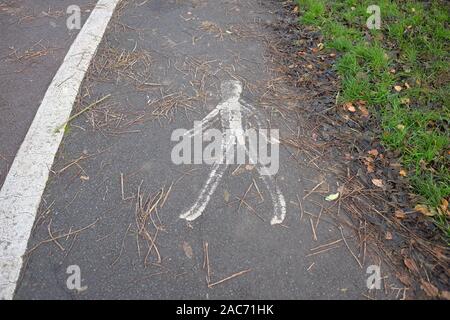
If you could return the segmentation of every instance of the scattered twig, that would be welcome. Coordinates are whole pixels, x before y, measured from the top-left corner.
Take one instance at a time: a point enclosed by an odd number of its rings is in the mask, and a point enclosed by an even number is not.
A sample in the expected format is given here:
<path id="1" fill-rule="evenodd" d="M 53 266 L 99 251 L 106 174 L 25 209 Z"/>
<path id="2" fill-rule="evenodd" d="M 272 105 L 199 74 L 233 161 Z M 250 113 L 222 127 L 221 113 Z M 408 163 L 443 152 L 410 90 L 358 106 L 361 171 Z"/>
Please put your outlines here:
<path id="1" fill-rule="evenodd" d="M 309 192 L 303 197 L 303 201 L 304 200 L 309 196 L 318 188 L 325 182 L 323 181 L 318 184 Z"/>
<path id="2" fill-rule="evenodd" d="M 61 125 L 55 129 L 55 132 L 58 132 L 73 120 L 85 112 L 102 102 L 109 98 L 112 95 L 110 94 L 107 95 L 101 98 L 95 102 L 91 103 L 90 105 L 78 112 L 72 116 L 65 122 Z"/>
<path id="3" fill-rule="evenodd" d="M 344 236 L 343 231 L 341 225 L 339 228 L 342 238 L 342 239 L 344 242 L 347 248 L 351 254 L 357 262 L 360 267 L 360 268 L 364 268 L 363 267 L 360 261 L 359 260 L 350 248 Z"/>
<path id="4" fill-rule="evenodd" d="M 53 237 L 50 238 L 42 241 L 34 246 L 25 253 L 25 255 L 29 255 L 30 254 L 39 247 L 44 244 L 55 241 L 55 240 L 67 237 L 72 235 L 77 234 L 85 230 L 90 228 L 96 224 L 99 220 L 98 217 L 94 222 L 87 226 L 79 229 L 77 230 L 71 231 L 67 233 Z"/>
<path id="5" fill-rule="evenodd" d="M 314 224 L 311 218 L 309 218 L 310 222 L 313 235 L 313 239 L 316 241 L 318 240 L 317 238 L 316 231 L 314 225 Z"/>
<path id="6" fill-rule="evenodd" d="M 230 280 L 234 278 L 242 275 L 251 271 L 253 269 L 248 269 L 236 273 L 223 279 L 213 283 L 208 284 L 208 288 L 211 288 L 226 281 Z"/>

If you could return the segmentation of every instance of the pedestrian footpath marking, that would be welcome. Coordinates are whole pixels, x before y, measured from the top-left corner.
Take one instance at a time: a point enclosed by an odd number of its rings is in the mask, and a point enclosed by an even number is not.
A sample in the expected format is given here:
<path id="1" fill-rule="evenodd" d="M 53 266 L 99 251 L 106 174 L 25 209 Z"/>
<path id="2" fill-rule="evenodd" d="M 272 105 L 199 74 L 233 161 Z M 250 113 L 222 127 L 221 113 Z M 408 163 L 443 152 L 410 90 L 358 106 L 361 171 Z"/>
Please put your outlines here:
<path id="1" fill-rule="evenodd" d="M 212 126 L 219 115 L 222 126 L 223 133 L 221 147 L 222 151 L 221 156 L 217 159 L 213 165 L 210 173 L 206 182 L 201 190 L 200 194 L 196 201 L 189 210 L 180 215 L 181 218 L 191 222 L 201 216 L 218 186 L 228 166 L 223 160 L 223 156 L 231 148 L 237 144 L 244 148 L 245 152 L 250 158 L 250 162 L 255 163 L 259 174 L 260 174 L 270 194 L 274 212 L 271 221 L 271 225 L 283 223 L 286 213 L 286 204 L 285 199 L 274 177 L 266 172 L 267 169 L 257 163 L 256 159 L 251 159 L 252 155 L 245 145 L 245 138 L 242 123 L 242 111 L 258 115 L 256 110 L 253 106 L 241 103 L 240 99 L 242 92 L 242 84 L 238 81 L 233 80 L 223 82 L 221 86 L 222 102 L 215 108 L 195 127 L 184 134 L 192 137 L 199 134 L 205 129 Z M 262 123 L 257 115 L 257 123 L 259 129 L 261 129 Z M 272 140 L 268 143 L 280 143 Z M 229 135 L 224 134 L 228 129 Z"/>
<path id="2" fill-rule="evenodd" d="M 68 120 L 82 81 L 116 7 L 121 0 L 99 0 L 91 14 L 69 50 L 63 62 L 48 88 L 34 119 L 9 171 L 0 193 L 0 299 L 12 299 L 20 272 L 29 237 L 54 158 L 64 134 L 63 130 L 55 130 Z"/>

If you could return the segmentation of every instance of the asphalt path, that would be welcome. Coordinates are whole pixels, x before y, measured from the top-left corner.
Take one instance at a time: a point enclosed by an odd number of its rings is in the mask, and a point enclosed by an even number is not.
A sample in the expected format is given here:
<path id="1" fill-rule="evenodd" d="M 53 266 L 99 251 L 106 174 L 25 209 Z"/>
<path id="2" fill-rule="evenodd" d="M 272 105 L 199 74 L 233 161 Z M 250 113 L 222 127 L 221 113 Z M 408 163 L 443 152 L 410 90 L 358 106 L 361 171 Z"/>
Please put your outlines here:
<path id="1" fill-rule="evenodd" d="M 238 98 L 242 107 L 240 123 L 246 128 L 278 128 L 281 138 L 305 131 L 303 120 L 286 118 L 277 110 L 289 101 L 295 89 L 286 89 L 282 95 L 272 90 L 271 83 L 280 77 L 273 65 L 269 45 L 275 34 L 268 26 L 278 18 L 274 12 L 277 3 L 264 4 L 259 1 L 208 1 L 124 0 L 118 6 L 83 83 L 72 114 L 77 115 L 68 125 L 54 162 L 29 241 L 14 299 L 363 299 L 368 290 L 366 268 L 375 261 L 363 252 L 353 232 L 347 226 L 344 214 L 334 219 L 326 209 L 334 205 L 324 197 L 337 191 L 339 186 L 318 167 L 308 166 L 309 160 L 282 145 L 279 150 L 279 169 L 276 175 L 264 177 L 256 164 L 222 166 L 224 172 L 218 177 L 211 164 L 175 164 L 171 155 L 176 142 L 170 139 L 176 129 L 190 129 L 229 98 L 222 85 L 231 82 L 243 86 Z M 37 74 L 29 79 L 42 79 L 23 95 L 24 103 L 37 101 L 61 60 L 54 60 L 54 68 L 47 68 L 46 79 Z M 197 203 L 205 204 L 194 219 L 179 218 Z M 28 109 L 27 122 L 0 129 L 10 137 L 16 125 L 23 130 L 32 118 L 33 111 Z M 64 39 L 68 31 L 48 26 L 44 33 Z M 20 103 L 13 96 L 7 97 L 8 87 L 2 86 L 2 103 Z M 3 146 L 8 154 L 13 154 L 20 141 L 19 137 Z M 213 127 L 223 131 L 225 113 L 219 112 Z M 282 219 L 273 219 L 278 210 L 285 211 Z M 70 277 L 80 271 L 79 285 Z M 216 183 L 206 183 L 211 176 Z"/>

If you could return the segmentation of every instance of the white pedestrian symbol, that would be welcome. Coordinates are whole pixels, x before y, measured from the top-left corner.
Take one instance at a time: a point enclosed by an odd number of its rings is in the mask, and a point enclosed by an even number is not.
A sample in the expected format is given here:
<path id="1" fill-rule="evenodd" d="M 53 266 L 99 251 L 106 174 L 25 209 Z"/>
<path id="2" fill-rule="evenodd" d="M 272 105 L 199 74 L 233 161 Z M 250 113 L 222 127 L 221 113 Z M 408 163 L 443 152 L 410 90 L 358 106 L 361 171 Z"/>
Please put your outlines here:
<path id="1" fill-rule="evenodd" d="M 240 101 L 242 90 L 242 84 L 238 81 L 226 81 L 221 84 L 221 91 L 222 101 L 195 127 L 184 134 L 190 137 L 200 134 L 205 129 L 212 126 L 219 116 L 220 117 L 223 132 L 221 144 L 222 155 L 214 162 L 208 178 L 202 189 L 198 198 L 191 208 L 184 213 L 180 215 L 180 218 L 190 221 L 197 219 L 203 213 L 222 178 L 226 170 L 228 165 L 223 161 L 223 157 L 229 149 L 236 145 L 244 149 L 249 158 L 251 163 L 255 163 L 257 169 L 263 180 L 270 195 L 272 202 L 274 213 L 271 224 L 281 224 L 285 218 L 286 214 L 286 204 L 285 199 L 274 177 L 267 172 L 267 168 L 257 163 L 245 145 L 245 137 L 242 122 L 242 112 L 255 114 L 258 124 L 258 128 L 261 129 L 261 122 L 259 118 L 257 110 L 252 106 Z M 279 141 L 271 138 L 269 142 L 266 136 L 265 139 L 268 144 L 279 143 Z M 228 130 L 228 134 L 224 133 Z"/>

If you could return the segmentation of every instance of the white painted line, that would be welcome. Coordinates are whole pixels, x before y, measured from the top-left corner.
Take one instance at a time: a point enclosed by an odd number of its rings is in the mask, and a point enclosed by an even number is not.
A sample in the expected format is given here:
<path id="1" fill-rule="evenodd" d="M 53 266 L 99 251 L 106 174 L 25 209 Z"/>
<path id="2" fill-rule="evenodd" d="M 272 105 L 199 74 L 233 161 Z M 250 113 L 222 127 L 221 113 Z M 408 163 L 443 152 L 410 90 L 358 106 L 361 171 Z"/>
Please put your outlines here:
<path id="1" fill-rule="evenodd" d="M 54 158 L 63 136 L 63 130 L 55 130 L 68 120 L 82 81 L 116 7 L 120 0 L 99 0 L 91 14 L 69 50 L 63 62 L 52 81 L 10 169 L 0 193 L 0 299 L 12 299 L 20 272 L 22 264 L 22 257 L 26 250 L 29 237 Z"/>

